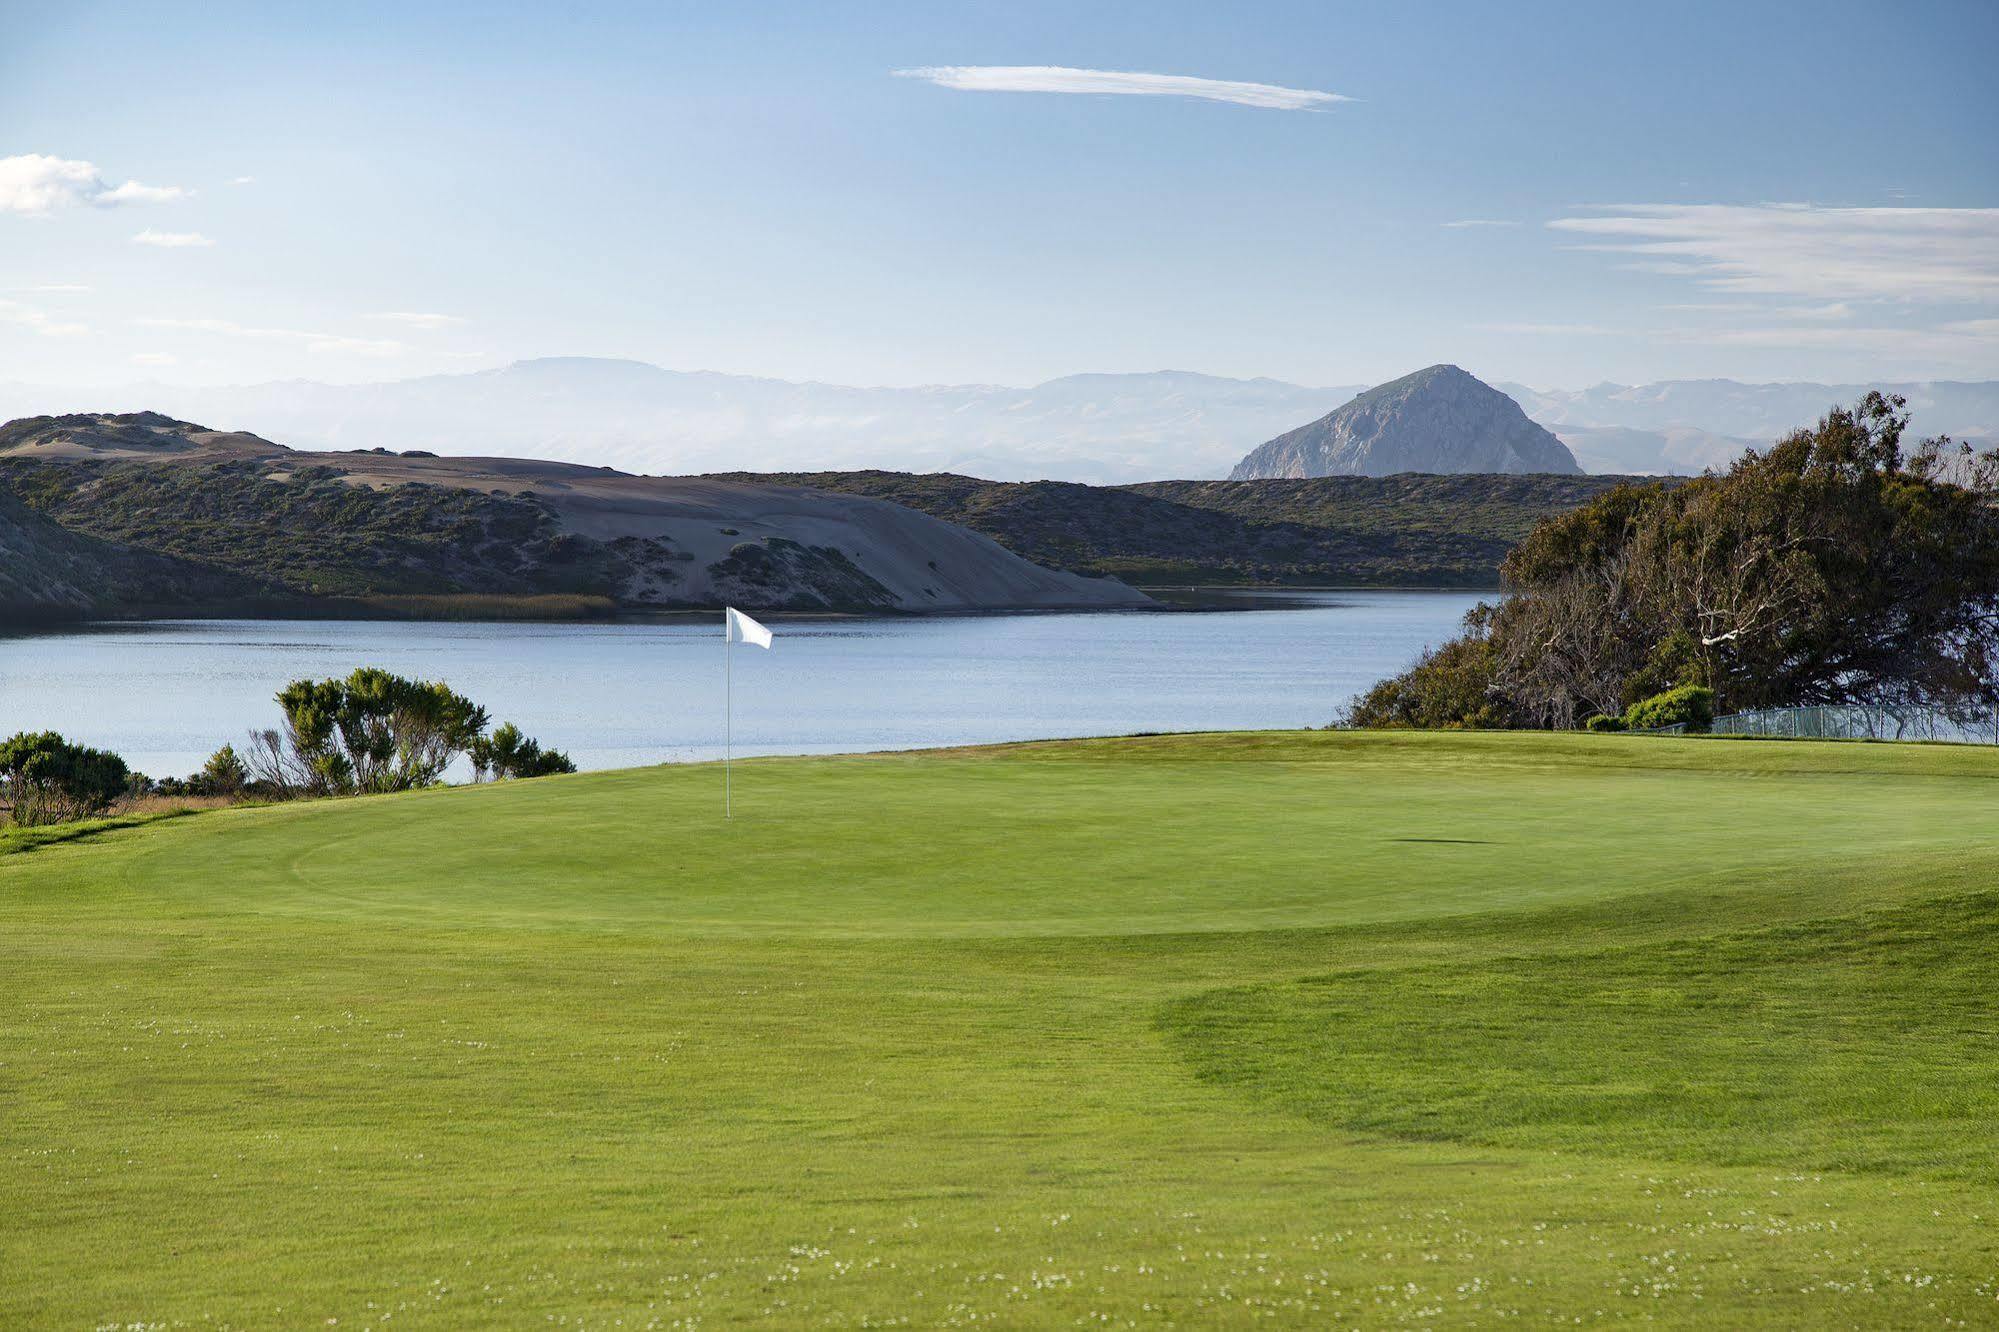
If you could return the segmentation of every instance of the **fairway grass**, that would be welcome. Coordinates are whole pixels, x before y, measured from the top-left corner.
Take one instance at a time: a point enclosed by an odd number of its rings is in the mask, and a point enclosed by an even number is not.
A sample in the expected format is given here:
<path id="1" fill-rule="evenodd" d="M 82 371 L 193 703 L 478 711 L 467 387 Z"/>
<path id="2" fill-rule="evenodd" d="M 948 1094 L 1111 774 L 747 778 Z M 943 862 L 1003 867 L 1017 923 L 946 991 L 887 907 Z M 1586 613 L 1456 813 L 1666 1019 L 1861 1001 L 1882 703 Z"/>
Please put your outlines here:
<path id="1" fill-rule="evenodd" d="M 1576 736 L 1325 733 L 1161 737 L 737 765 L 735 820 L 722 822 L 717 770 L 686 766 L 192 815 L 0 852 L 0 1326 L 1206 1326 L 1259 1319 L 1306 1327 L 1641 1320 L 1727 1326 L 1980 1326 L 1999 1313 L 1999 753 L 1971 748 Z"/>

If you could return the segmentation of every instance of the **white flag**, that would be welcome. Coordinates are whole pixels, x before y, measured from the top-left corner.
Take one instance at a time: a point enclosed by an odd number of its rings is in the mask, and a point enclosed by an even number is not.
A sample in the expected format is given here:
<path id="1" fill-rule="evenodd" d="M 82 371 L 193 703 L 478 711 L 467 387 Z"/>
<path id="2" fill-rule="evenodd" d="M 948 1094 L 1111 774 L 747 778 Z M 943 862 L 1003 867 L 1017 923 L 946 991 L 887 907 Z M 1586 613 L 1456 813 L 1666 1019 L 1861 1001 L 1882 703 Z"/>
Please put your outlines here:
<path id="1" fill-rule="evenodd" d="M 751 617 L 731 607 L 726 609 L 726 633 L 735 641 L 740 641 L 766 649 L 771 647 L 773 634 L 769 629 Z"/>

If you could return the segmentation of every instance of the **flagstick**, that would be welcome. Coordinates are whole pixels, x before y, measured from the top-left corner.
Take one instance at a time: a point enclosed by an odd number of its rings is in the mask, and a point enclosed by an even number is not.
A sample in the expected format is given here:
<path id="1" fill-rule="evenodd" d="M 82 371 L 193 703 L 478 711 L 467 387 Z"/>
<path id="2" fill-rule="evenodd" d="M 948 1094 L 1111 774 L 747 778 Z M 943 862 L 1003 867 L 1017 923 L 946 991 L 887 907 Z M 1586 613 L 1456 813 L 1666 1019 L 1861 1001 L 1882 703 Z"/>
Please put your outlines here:
<path id="1" fill-rule="evenodd" d="M 722 611 L 722 818 L 736 818 L 736 814 L 730 805 L 730 757 L 737 744 L 733 733 L 736 728 L 736 652 L 730 638 L 730 612 L 725 607 Z"/>

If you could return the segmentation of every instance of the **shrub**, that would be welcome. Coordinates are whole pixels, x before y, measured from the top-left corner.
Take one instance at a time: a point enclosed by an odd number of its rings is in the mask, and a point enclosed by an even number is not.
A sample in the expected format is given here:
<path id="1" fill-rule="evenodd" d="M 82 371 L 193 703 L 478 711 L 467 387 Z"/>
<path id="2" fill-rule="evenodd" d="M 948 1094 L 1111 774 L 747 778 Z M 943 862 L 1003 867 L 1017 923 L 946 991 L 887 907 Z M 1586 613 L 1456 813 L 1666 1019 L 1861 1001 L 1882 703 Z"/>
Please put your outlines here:
<path id="1" fill-rule="evenodd" d="M 441 683 L 410 680 L 376 668 L 360 668 L 344 679 L 295 680 L 276 696 L 284 714 L 285 730 L 254 732 L 252 768 L 259 784 L 282 796 L 396 792 L 434 784 L 457 755 L 466 751 L 487 727 L 487 712 Z"/>
<path id="2" fill-rule="evenodd" d="M 534 777 L 576 771 L 574 762 L 559 750 L 545 749 L 510 722 L 487 736 L 488 713 L 444 684 L 407 679 L 376 668 L 360 668 L 344 679 L 295 680 L 276 696 L 284 714 L 284 728 L 253 731 L 247 763 L 228 746 L 216 754 L 194 782 L 214 782 L 218 793 L 230 793 L 225 785 L 233 772 L 236 790 L 248 789 L 273 798 L 392 792 L 436 784 L 459 754 L 470 757 L 476 780 Z"/>
<path id="3" fill-rule="evenodd" d="M 188 785 L 192 794 L 233 797 L 242 793 L 249 780 L 247 766 L 232 745 L 225 744 L 209 757 L 201 770 L 190 779 Z"/>
<path id="4" fill-rule="evenodd" d="M 1351 707 L 1343 723 L 1355 728 L 1501 729 L 1511 724 L 1503 702 L 1489 692 L 1493 677 L 1491 645 L 1479 641 L 1461 640 L 1424 654 L 1417 664 L 1402 675 L 1378 683 Z"/>
<path id="5" fill-rule="evenodd" d="M 1612 733 L 1625 731 L 1627 727 L 1623 717 L 1607 714 L 1597 714 L 1588 718 L 1585 724 L 1585 730 L 1595 733 Z"/>
<path id="6" fill-rule="evenodd" d="M 1467 635 L 1424 653 L 1415 666 L 1400 675 L 1380 682 L 1353 704 L 1341 723 L 1354 728 L 1503 729 L 1516 723 L 1495 685 L 1496 661 L 1493 645 L 1484 634 L 1490 608 L 1482 605 L 1466 616 Z"/>
<path id="7" fill-rule="evenodd" d="M 472 742 L 468 751 L 474 768 L 475 780 L 514 779 L 576 772 L 574 761 L 561 751 L 542 748 L 536 740 L 527 737 L 511 722 L 496 729 L 490 737 L 479 737 Z"/>
<path id="8" fill-rule="evenodd" d="M 1713 719 L 1714 691 L 1702 685 L 1682 685 L 1655 695 L 1632 706 L 1625 715 L 1624 724 L 1632 730 L 1647 730 L 1680 725 L 1691 731 L 1707 731 Z"/>
<path id="9" fill-rule="evenodd" d="M 115 754 L 72 744 L 55 732 L 20 733 L 0 744 L 0 780 L 12 809 L 13 820 L 23 827 L 75 821 L 103 812 L 126 791 L 131 775 L 124 761 Z"/>

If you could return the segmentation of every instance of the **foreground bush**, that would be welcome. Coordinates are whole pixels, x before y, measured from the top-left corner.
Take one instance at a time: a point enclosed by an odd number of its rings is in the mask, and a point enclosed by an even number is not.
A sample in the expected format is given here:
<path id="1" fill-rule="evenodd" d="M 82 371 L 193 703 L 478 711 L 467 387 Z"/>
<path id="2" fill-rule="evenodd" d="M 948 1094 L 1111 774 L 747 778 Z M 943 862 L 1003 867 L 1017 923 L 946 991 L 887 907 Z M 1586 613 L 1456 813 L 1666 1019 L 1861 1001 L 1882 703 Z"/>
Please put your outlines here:
<path id="1" fill-rule="evenodd" d="M 360 668 L 344 679 L 295 680 L 276 696 L 284 717 L 283 729 L 252 732 L 253 754 L 249 767 L 258 781 L 284 796 L 384 793 L 432 785 L 488 724 L 485 711 L 441 683 L 410 680 L 376 668 Z"/>
<path id="2" fill-rule="evenodd" d="M 254 732 L 247 772 L 254 786 L 281 798 L 396 792 L 434 785 L 457 758 L 470 755 L 477 777 L 522 777 L 575 771 L 573 762 L 559 751 L 545 750 L 509 723 L 487 738 L 487 711 L 441 682 L 416 681 L 376 668 L 360 668 L 344 679 L 295 680 L 276 696 L 284 716 L 284 728 Z"/>
<path id="3" fill-rule="evenodd" d="M 1378 683 L 1353 705 L 1342 721 L 1346 725 L 1365 728 L 1498 729 L 1515 724 L 1510 709 L 1493 688 L 1495 651 L 1484 629 L 1491 609 L 1482 605 L 1468 616 L 1465 636 L 1423 654 L 1417 664 L 1402 675 Z"/>
<path id="4" fill-rule="evenodd" d="M 1700 685 L 1684 685 L 1660 693 L 1633 705 L 1623 718 L 1623 728 L 1634 730 L 1650 730 L 1682 725 L 1687 731 L 1704 732 L 1710 728 L 1714 714 L 1714 691 Z"/>
<path id="5" fill-rule="evenodd" d="M 131 775 L 124 761 L 118 755 L 70 743 L 54 732 L 20 733 L 0 744 L 0 785 L 11 808 L 13 821 L 20 826 L 38 826 L 87 818 L 106 811 L 126 790 Z"/>
<path id="6" fill-rule="evenodd" d="M 517 779 L 576 772 L 575 763 L 565 754 L 555 749 L 544 749 L 536 740 L 526 737 L 513 723 L 506 723 L 495 730 L 491 736 L 475 739 L 469 749 L 476 781 L 486 781 L 489 775 L 494 779 Z"/>
<path id="7" fill-rule="evenodd" d="M 233 745 L 225 744 L 209 757 L 202 769 L 186 778 L 163 778 L 150 782 L 144 791 L 138 793 L 170 797 L 186 796 L 208 798 L 236 799 L 248 795 L 262 794 L 252 781 L 246 764 Z"/>

